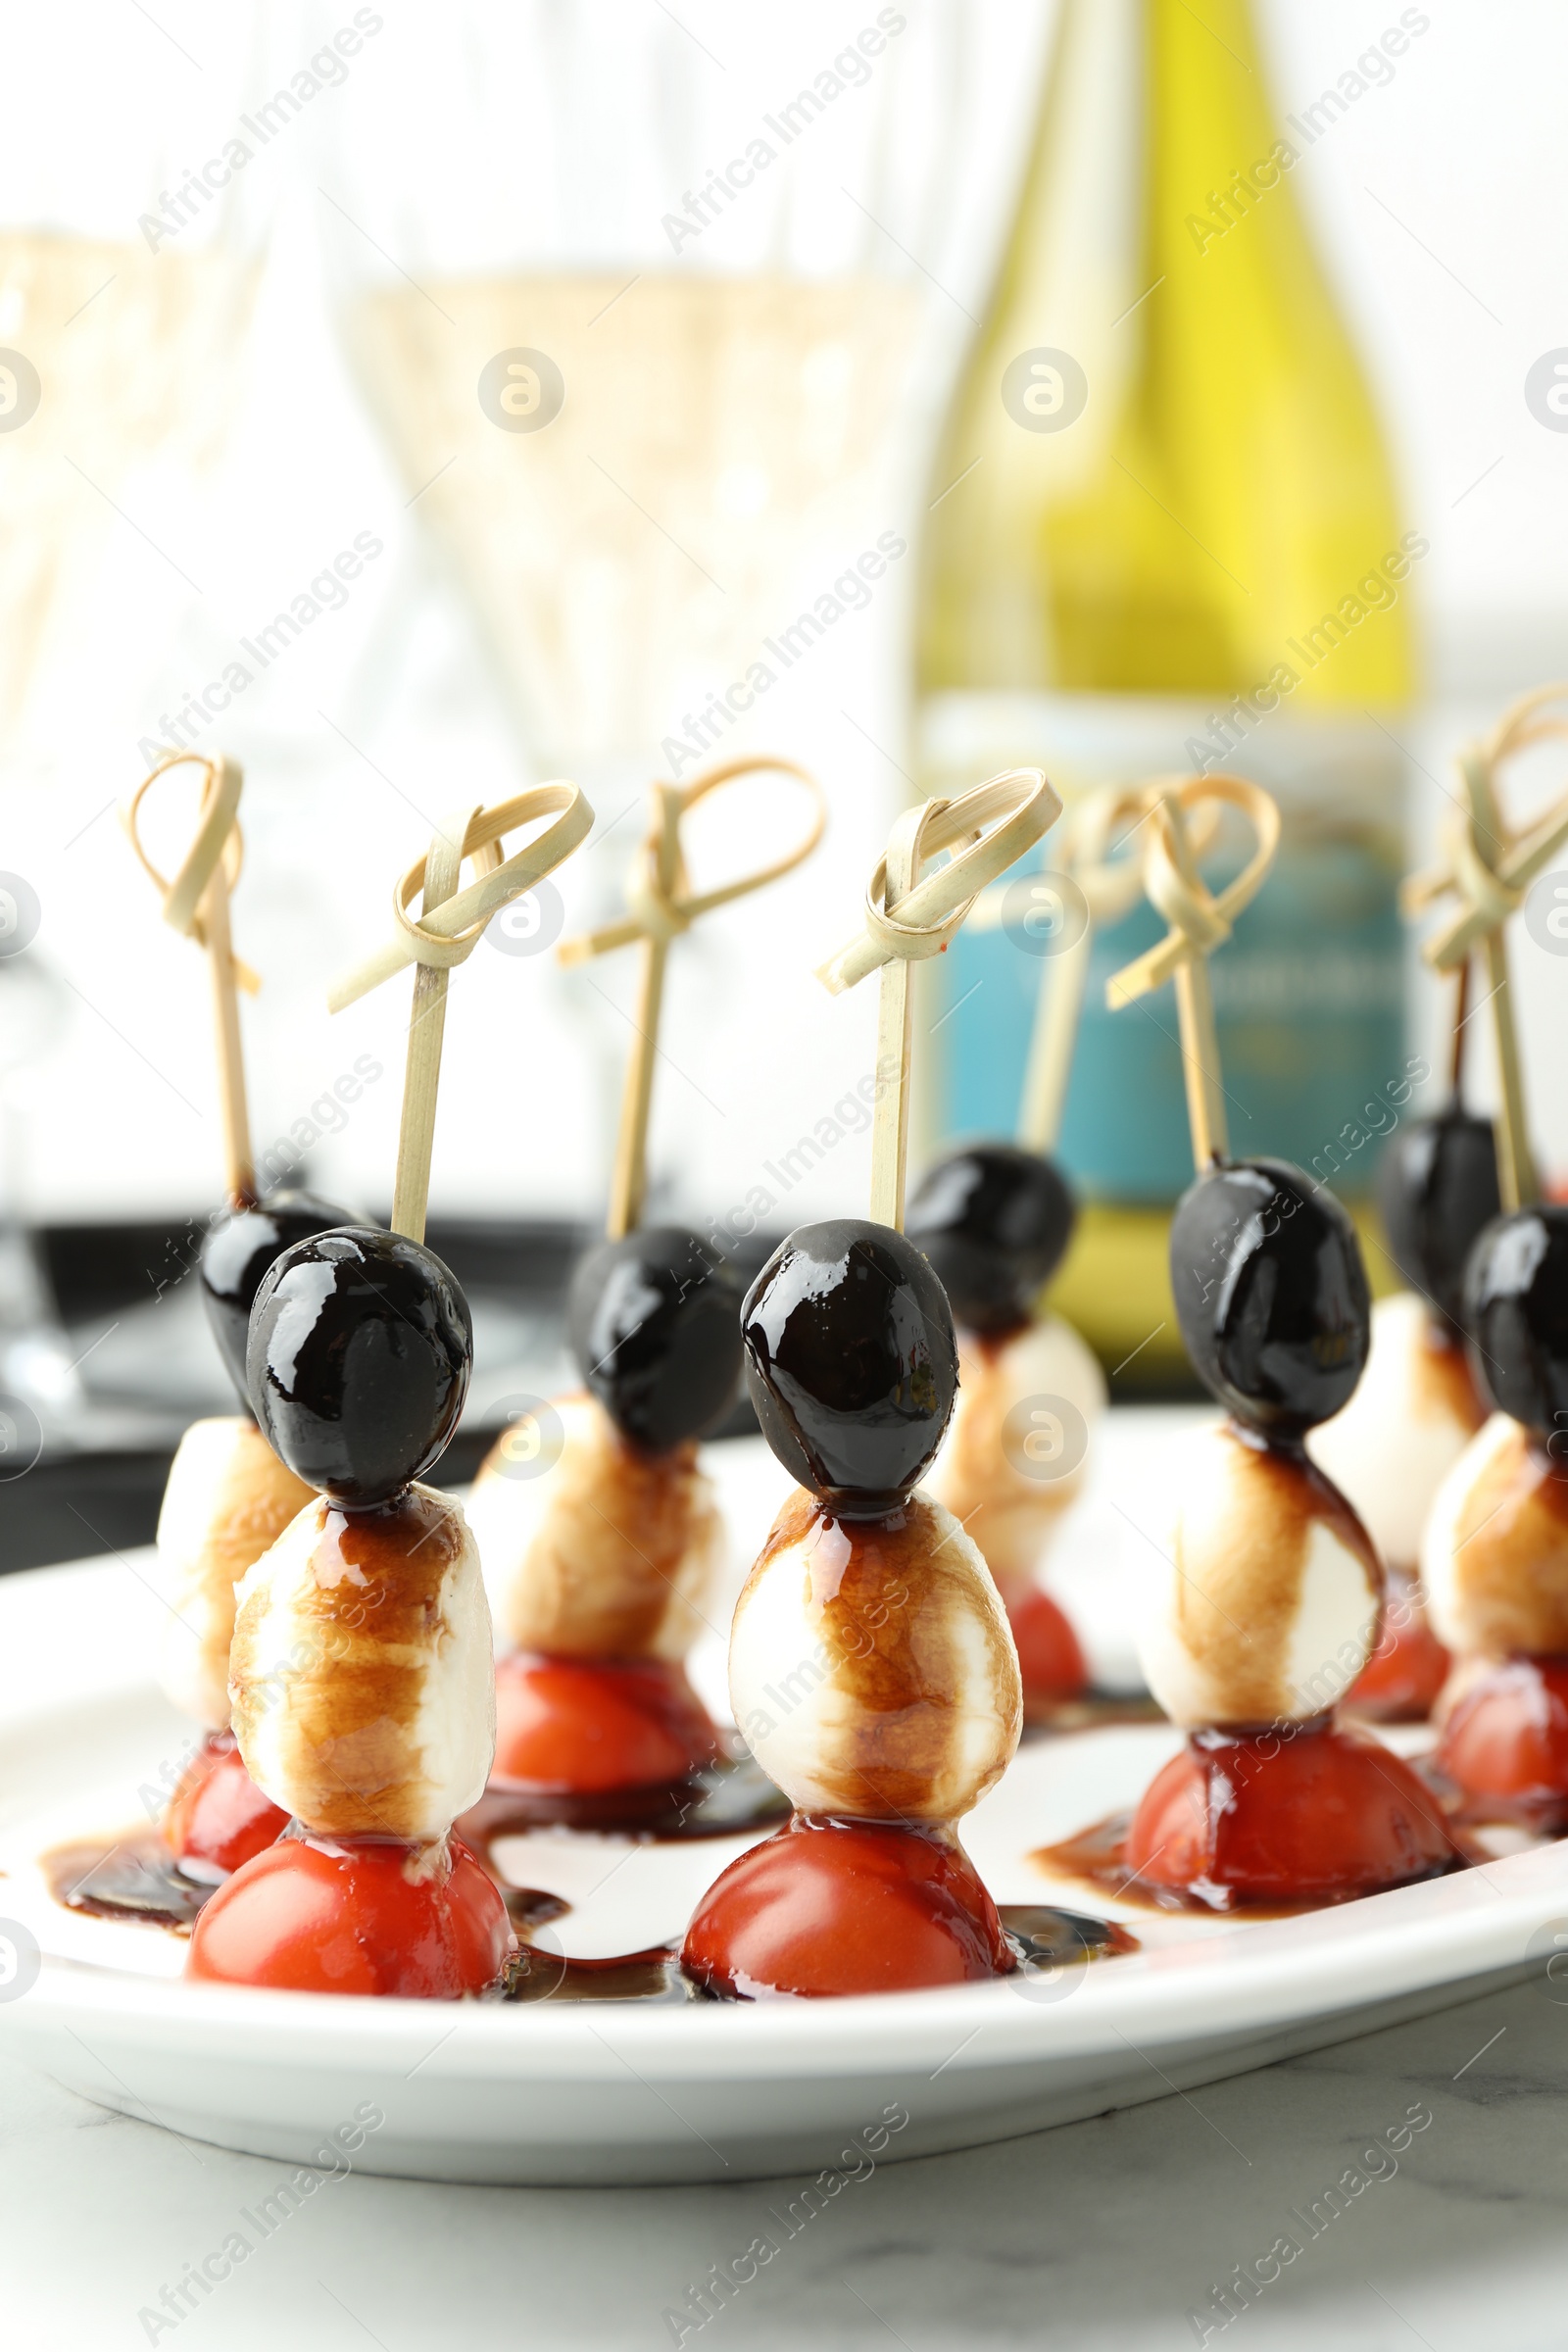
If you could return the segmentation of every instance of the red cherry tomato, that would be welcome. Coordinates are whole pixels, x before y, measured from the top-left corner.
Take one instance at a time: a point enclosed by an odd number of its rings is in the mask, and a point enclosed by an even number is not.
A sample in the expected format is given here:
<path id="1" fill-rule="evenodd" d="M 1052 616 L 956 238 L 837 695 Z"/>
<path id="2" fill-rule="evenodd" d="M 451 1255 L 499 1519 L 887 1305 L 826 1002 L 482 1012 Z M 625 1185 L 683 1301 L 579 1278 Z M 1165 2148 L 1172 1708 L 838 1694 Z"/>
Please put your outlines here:
<path id="1" fill-rule="evenodd" d="M 1499 1663 L 1460 1697 L 1447 1721 L 1437 1751 L 1437 1764 L 1461 1792 L 1465 1811 L 1473 1816 L 1517 1819 L 1554 1835 L 1568 1824 L 1568 1659 L 1522 1657 Z"/>
<path id="2" fill-rule="evenodd" d="M 554 1792 L 583 1794 L 678 1784 L 721 1754 L 719 1738 L 679 1664 L 656 1660 L 572 1660 L 516 1652 L 503 1658 L 497 1666 L 497 1745 L 492 1779 Z"/>
<path id="3" fill-rule="evenodd" d="M 1424 1878 L 1455 1864 L 1457 1853 L 1436 1799 L 1410 1768 L 1368 1733 L 1321 1724 L 1255 1735 L 1200 1734 L 1154 1778 L 1137 1809 L 1125 1844 L 1125 1868 L 1149 1884 L 1182 1891 L 1219 1910 L 1245 1904 L 1329 1903 Z"/>
<path id="4" fill-rule="evenodd" d="M 231 1873 L 276 1840 L 290 1818 L 250 1778 L 231 1732 L 209 1733 L 203 1746 L 175 1788 L 163 1817 L 163 1835 L 176 1861 L 190 1857 Z"/>
<path id="5" fill-rule="evenodd" d="M 739 1998 L 780 1993 L 810 1997 L 904 1990 L 984 1979 L 1010 1972 L 1014 1962 L 993 1901 L 962 1849 L 930 1833 L 887 1825 L 838 1821 L 797 1814 L 787 1828 L 732 1862 L 708 1891 L 687 1932 L 682 1954 L 683 1967 L 702 1984 Z"/>
<path id="6" fill-rule="evenodd" d="M 1422 1722 L 1429 1716 L 1446 1681 L 1453 1661 L 1432 1629 L 1417 1581 L 1389 1572 L 1389 1612 L 1382 1640 L 1344 1702 L 1352 1712 L 1379 1722 Z"/>
<path id="7" fill-rule="evenodd" d="M 1082 1650 L 1070 1622 L 1055 1601 L 1040 1589 L 1030 1589 L 1009 1604 L 1008 1613 L 1018 1654 L 1025 1703 L 1054 1701 L 1078 1696 L 1087 1687 L 1089 1678 Z"/>
<path id="8" fill-rule="evenodd" d="M 503 1897 L 467 1847 L 455 1838 L 450 1841 L 450 1872 L 412 1883 L 405 1871 L 413 1849 L 403 1844 L 295 1838 L 271 1845 L 237 1871 L 204 1906 L 193 1931 L 185 1974 L 198 1980 L 307 1991 L 447 1999 L 480 1991 L 496 1982 L 514 1943 Z"/>

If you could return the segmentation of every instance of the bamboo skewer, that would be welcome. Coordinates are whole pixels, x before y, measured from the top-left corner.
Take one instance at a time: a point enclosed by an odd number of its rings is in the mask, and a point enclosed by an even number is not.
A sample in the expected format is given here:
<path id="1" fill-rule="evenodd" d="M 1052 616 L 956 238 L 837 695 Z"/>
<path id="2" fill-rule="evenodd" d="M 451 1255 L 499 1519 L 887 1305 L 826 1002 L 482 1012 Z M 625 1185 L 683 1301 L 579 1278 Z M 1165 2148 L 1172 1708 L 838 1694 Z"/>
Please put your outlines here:
<path id="1" fill-rule="evenodd" d="M 643 938 L 635 1046 L 628 1056 L 612 1177 L 607 1232 L 610 1239 L 621 1239 L 641 1222 L 645 1199 L 647 1140 L 652 1106 L 654 1064 L 661 1022 L 669 939 L 651 929 Z M 682 877 L 679 834 L 680 803 L 671 786 L 655 784 L 656 822 L 649 839 L 659 897 L 672 903 Z"/>
<path id="2" fill-rule="evenodd" d="M 1143 786 L 1109 785 L 1091 793 L 1068 813 L 1055 880 L 1075 889 L 1083 901 L 1085 925 L 1072 945 L 1043 957 L 1014 1139 L 1021 1148 L 1046 1156 L 1055 1149 L 1065 1106 L 1097 926 L 1120 921 L 1144 894 L 1141 849 L 1118 856 L 1150 817 L 1149 794 Z M 970 929 L 992 930 L 1008 924 L 1008 904 L 1019 885 L 998 883 L 983 892 L 970 918 Z M 1195 812 L 1189 831 L 1195 852 L 1205 849 L 1218 823 L 1218 807 L 1205 804 Z M 1034 889 L 1053 880 L 1050 871 L 1026 878 Z"/>
<path id="3" fill-rule="evenodd" d="M 428 853 L 403 873 L 392 894 L 397 936 L 331 990 L 328 1009 L 341 1010 L 413 961 L 417 965 L 410 1025 L 391 1229 L 420 1243 L 424 1233 L 450 970 L 466 960 L 498 909 L 530 890 L 578 847 L 593 825 L 593 810 L 575 784 L 556 780 L 523 793 L 495 808 L 460 810 L 435 831 Z M 521 851 L 506 858 L 502 845 L 505 834 L 549 814 L 558 820 Z M 466 889 L 458 888 L 464 858 L 471 859 L 477 878 Z M 416 896 L 421 900 L 417 918 L 408 912 Z"/>
<path id="4" fill-rule="evenodd" d="M 175 751 L 158 761 L 133 794 L 122 816 L 136 858 L 162 895 L 164 919 L 183 935 L 194 939 L 207 953 L 212 982 L 220 1124 L 227 1199 L 236 1210 L 255 1204 L 257 1198 L 236 989 L 255 994 L 260 985 L 257 974 L 233 956 L 228 904 L 242 864 L 242 841 L 236 817 L 244 774 L 237 761 Z M 161 776 L 187 762 L 205 771 L 197 835 L 172 881 L 153 865 L 139 838 L 140 809 L 146 794 Z"/>
<path id="5" fill-rule="evenodd" d="M 832 994 L 843 993 L 875 970 L 881 969 L 870 1205 L 873 1219 L 902 1231 L 907 1145 L 912 1036 L 908 964 L 942 953 L 962 925 L 980 893 L 1049 830 L 1060 811 L 1060 800 L 1040 769 L 1011 769 L 952 800 L 931 799 L 901 814 L 866 893 L 863 928 L 815 975 Z M 922 867 L 944 850 L 953 852 L 947 862 L 928 875 Z"/>
<path id="6" fill-rule="evenodd" d="M 1085 923 L 1078 940 L 1043 964 L 1016 1132 L 1018 1145 L 1043 1155 L 1052 1152 L 1058 1140 L 1081 1018 L 1096 926 L 1115 921 L 1128 912 L 1143 893 L 1140 856 L 1114 858 L 1111 837 L 1116 827 L 1131 817 L 1134 832 L 1148 814 L 1146 796 L 1135 789 L 1113 785 L 1093 794 L 1069 818 L 1062 871 L 1075 883 L 1085 902 Z"/>
<path id="7" fill-rule="evenodd" d="M 220 1104 L 226 1185 L 231 1202 L 237 1207 L 253 1205 L 258 1198 L 251 1142 L 245 1077 L 229 922 L 229 891 L 220 858 L 202 901 L 214 1001 Z"/>
<path id="8" fill-rule="evenodd" d="M 1509 892 L 1511 903 L 1482 934 L 1482 954 L 1488 981 L 1500 1095 L 1499 1115 L 1495 1134 L 1500 1203 L 1508 1213 L 1539 1199 L 1539 1185 L 1528 1132 L 1506 951 L 1506 918 L 1522 893 Z M 1469 846 L 1478 861 L 1484 862 L 1481 843 L 1498 844 L 1502 837 L 1501 819 L 1494 784 L 1493 758 L 1485 749 L 1473 748 L 1459 762 L 1470 809 Z"/>
<path id="9" fill-rule="evenodd" d="M 1506 758 L 1536 743 L 1568 736 L 1568 719 L 1544 715 L 1548 704 L 1568 699 L 1568 686 L 1556 684 L 1534 691 L 1510 707 L 1488 739 L 1467 749 L 1457 761 L 1465 805 L 1450 814 L 1444 828 L 1445 862 L 1407 879 L 1399 896 L 1405 913 L 1417 912 L 1445 894 L 1457 898 L 1460 906 L 1424 947 L 1425 959 L 1440 972 L 1463 965 L 1479 946 L 1488 981 L 1500 1097 L 1495 1132 L 1499 1196 L 1504 1211 L 1512 1211 L 1539 1199 L 1539 1178 L 1530 1142 L 1505 939 L 1506 921 L 1568 836 L 1568 795 L 1518 835 L 1508 831 L 1500 814 L 1495 772 Z"/>
<path id="10" fill-rule="evenodd" d="M 1464 956 L 1457 965 L 1455 972 L 1455 986 L 1450 1048 L 1449 1080 L 1451 1102 L 1457 1107 L 1461 1106 L 1465 1042 L 1463 1035 L 1469 1016 L 1470 973 L 1470 957 Z"/>
<path id="11" fill-rule="evenodd" d="M 912 998 L 910 960 L 899 955 L 884 965 L 879 988 L 876 1074 L 895 1073 L 893 1084 L 878 1087 L 873 1113 L 870 1213 L 872 1220 L 903 1230 L 910 1099 L 907 1081 L 912 1044 Z M 906 810 L 894 826 L 886 858 L 883 909 L 894 916 L 918 878 L 924 808 Z"/>
<path id="12" fill-rule="evenodd" d="M 410 1026 L 391 1223 L 394 1231 L 422 1242 L 425 1225 L 450 966 L 420 962 L 416 968 Z M 460 878 L 464 841 L 480 808 L 466 808 L 449 817 L 433 839 L 426 862 L 419 916 L 424 919 L 453 898 Z M 473 854 L 476 873 L 491 872 L 500 861 L 497 843 L 482 844 Z"/>
<path id="13" fill-rule="evenodd" d="M 648 1137 L 668 948 L 699 916 L 777 880 L 801 863 L 819 842 L 827 817 L 821 789 L 808 771 L 786 759 L 760 757 L 729 761 L 695 778 L 685 787 L 660 781 L 652 787 L 652 823 L 627 887 L 627 916 L 562 944 L 556 953 L 567 966 L 637 942 L 643 946 L 634 1039 L 625 1073 L 607 1221 L 608 1238 L 618 1241 L 640 1224 L 646 1198 Z M 813 819 L 804 839 L 771 863 L 700 895 L 689 890 L 680 835 L 681 818 L 698 803 L 726 784 L 762 772 L 789 775 L 805 786 L 813 800 Z"/>
<path id="14" fill-rule="evenodd" d="M 1171 926 L 1164 940 L 1118 972 L 1107 982 L 1107 1004 L 1115 1010 L 1174 979 L 1182 1054 L 1195 1167 L 1200 1175 L 1228 1154 L 1228 1127 L 1207 957 L 1231 935 L 1233 920 L 1261 887 L 1278 846 L 1280 823 L 1277 806 L 1263 788 L 1237 776 L 1215 774 L 1158 781 L 1146 788 L 1150 826 L 1143 858 L 1143 882 L 1149 898 Z M 1217 894 L 1210 894 L 1198 869 L 1192 820 L 1206 805 L 1225 804 L 1240 809 L 1252 824 L 1256 847 L 1245 868 Z"/>

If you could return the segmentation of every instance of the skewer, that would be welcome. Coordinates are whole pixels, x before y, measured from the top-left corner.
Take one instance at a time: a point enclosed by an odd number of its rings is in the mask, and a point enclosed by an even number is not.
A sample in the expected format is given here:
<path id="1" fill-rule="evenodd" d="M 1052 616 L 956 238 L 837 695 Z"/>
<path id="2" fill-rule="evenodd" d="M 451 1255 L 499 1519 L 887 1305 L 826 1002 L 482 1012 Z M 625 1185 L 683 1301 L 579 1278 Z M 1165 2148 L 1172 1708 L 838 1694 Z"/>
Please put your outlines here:
<path id="1" fill-rule="evenodd" d="M 1496 794 L 1496 771 L 1504 760 L 1536 743 L 1568 736 L 1568 719 L 1542 715 L 1548 705 L 1568 698 L 1568 685 L 1558 683 L 1536 690 L 1513 705 L 1488 738 L 1466 749 L 1458 762 L 1465 807 L 1450 813 L 1444 827 L 1444 862 L 1408 879 L 1401 889 L 1401 907 L 1409 914 L 1451 893 L 1461 904 L 1423 949 L 1427 961 L 1440 972 L 1461 965 L 1479 945 L 1487 970 L 1500 1091 L 1496 1135 L 1499 1194 L 1505 1213 L 1539 1199 L 1539 1181 L 1528 1132 L 1505 941 L 1506 921 L 1568 836 L 1568 796 L 1523 831 L 1511 834 L 1502 819 Z"/>
<path id="2" fill-rule="evenodd" d="M 1467 956 L 1456 965 L 1455 986 L 1450 1045 L 1449 1087 L 1451 1100 L 1457 1104 L 1461 1097 L 1464 1057 L 1464 1031 L 1469 1015 L 1470 974 L 1470 960 Z"/>
<path id="3" fill-rule="evenodd" d="M 207 950 L 212 980 L 220 1121 L 227 1196 L 232 1208 L 252 1207 L 258 1200 L 250 1135 L 236 988 L 253 995 L 261 985 L 256 974 L 232 955 L 228 901 L 241 869 L 243 850 L 237 815 L 244 775 L 237 761 L 187 752 L 172 752 L 158 761 L 133 794 L 122 817 L 137 858 L 162 895 L 164 920 Z M 139 812 L 145 796 L 158 778 L 185 762 L 204 769 L 200 819 L 195 837 L 172 881 L 165 877 L 149 858 L 139 836 Z"/>
<path id="4" fill-rule="evenodd" d="M 863 929 L 816 971 L 829 993 L 842 993 L 875 970 L 883 970 L 878 1026 L 877 1097 L 872 1133 L 871 1212 L 875 1221 L 903 1230 L 911 1046 L 907 965 L 942 953 L 959 930 L 985 884 L 996 879 L 1049 830 L 1060 811 L 1060 800 L 1041 769 L 1015 768 L 1004 772 L 952 801 L 935 798 L 903 812 L 867 889 Z M 922 877 L 924 863 L 946 849 L 952 853 L 946 863 Z"/>
<path id="5" fill-rule="evenodd" d="M 1115 922 L 1129 912 L 1144 891 L 1139 854 L 1116 858 L 1111 835 L 1125 820 L 1132 819 L 1125 842 L 1148 816 L 1147 798 L 1135 788 L 1112 785 L 1093 794 L 1069 817 L 1062 865 L 1083 896 L 1087 920 L 1077 941 L 1043 965 L 1016 1133 L 1019 1146 L 1042 1154 L 1053 1152 L 1059 1135 L 1078 1034 L 1096 925 Z M 1203 836 L 1212 829 L 1204 810 Z"/>
<path id="6" fill-rule="evenodd" d="M 1199 1175 L 1228 1155 L 1228 1131 L 1207 956 L 1230 936 L 1234 919 L 1261 888 L 1279 843 L 1280 819 L 1276 804 L 1260 786 L 1225 773 L 1160 780 L 1147 788 L 1151 821 L 1143 861 L 1143 882 L 1150 899 L 1172 926 L 1164 939 L 1107 981 L 1107 1003 L 1114 1011 L 1174 978 L 1194 1161 Z M 1225 803 L 1240 809 L 1251 823 L 1257 844 L 1248 865 L 1217 894 L 1211 894 L 1198 870 L 1189 823 L 1192 812 L 1206 803 Z"/>
<path id="7" fill-rule="evenodd" d="M 640 1225 L 645 1201 L 647 1144 L 668 947 L 701 915 L 783 877 L 812 853 L 827 821 L 821 787 L 808 771 L 789 760 L 760 757 L 727 762 L 697 777 L 686 787 L 658 781 L 652 788 L 652 823 L 627 887 L 628 916 L 562 944 L 556 953 L 567 966 L 640 941 L 642 952 L 634 1044 L 627 1063 L 612 1172 L 606 1235 L 619 1241 Z M 680 838 L 680 820 L 698 803 L 722 786 L 751 774 L 776 772 L 795 777 L 813 798 L 814 815 L 806 837 L 782 858 L 704 894 L 690 892 Z"/>
<path id="8" fill-rule="evenodd" d="M 456 812 L 437 828 L 426 856 L 408 867 L 393 891 L 393 909 L 399 935 L 336 985 L 327 997 L 330 1011 L 341 1010 L 413 961 L 417 964 L 411 1019 L 391 1230 L 421 1243 L 425 1224 L 449 972 L 468 957 L 496 910 L 532 888 L 578 846 L 593 826 L 593 810 L 575 784 L 559 780 L 533 788 L 488 810 L 481 807 Z M 505 834 L 549 814 L 558 820 L 521 851 L 506 858 L 501 846 Z M 466 889 L 458 889 L 462 861 L 470 858 L 477 877 Z M 417 918 L 407 912 L 416 896 L 421 902 Z"/>

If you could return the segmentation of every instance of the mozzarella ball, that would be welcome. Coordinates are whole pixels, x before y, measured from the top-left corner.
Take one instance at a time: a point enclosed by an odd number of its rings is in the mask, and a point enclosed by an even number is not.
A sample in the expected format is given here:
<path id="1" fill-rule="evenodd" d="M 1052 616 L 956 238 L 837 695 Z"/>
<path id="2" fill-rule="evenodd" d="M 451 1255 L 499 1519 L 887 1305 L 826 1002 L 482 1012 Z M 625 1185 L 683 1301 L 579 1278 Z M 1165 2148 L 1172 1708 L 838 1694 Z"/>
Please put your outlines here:
<path id="1" fill-rule="evenodd" d="M 203 1724 L 219 1731 L 229 1725 L 227 1676 L 237 1582 L 312 1497 L 312 1491 L 279 1460 L 249 1417 L 199 1420 L 186 1430 L 171 1467 L 157 1530 L 158 1582 L 172 1615 L 164 1616 L 160 1636 L 160 1682 L 171 1701 Z"/>
<path id="2" fill-rule="evenodd" d="M 1105 1383 L 1099 1362 L 1072 1326 L 1053 1315 L 997 1344 L 967 1333 L 959 1337 L 959 1395 L 941 1453 L 926 1484 L 928 1492 L 959 1520 L 1005 1590 L 1037 1567 L 1056 1519 L 1081 1491 L 1085 1474 L 1084 1436 L 1106 1406 Z M 1050 1410 L 1058 1398 L 1073 1408 L 1084 1428 Z M 1041 1428 L 1033 1428 L 1027 1407 L 1040 1399 Z"/>
<path id="3" fill-rule="evenodd" d="M 1307 1444 L 1314 1459 L 1353 1504 L 1384 1560 L 1412 1573 L 1420 1557 L 1422 1534 L 1437 1490 L 1485 1418 L 1460 1348 L 1435 1324 L 1425 1301 L 1413 1293 L 1399 1293 L 1373 1305 L 1371 1354 L 1355 1393 L 1342 1412 L 1312 1433 Z"/>
<path id="4" fill-rule="evenodd" d="M 1190 1729 L 1302 1721 L 1324 1711 L 1348 1691 L 1379 1639 L 1383 1574 L 1369 1538 L 1345 1499 L 1320 1472 L 1296 1455 L 1262 1448 L 1224 1424 L 1190 1440 L 1168 1564 L 1159 1574 L 1156 1601 L 1142 1629 L 1139 1651 L 1150 1690 L 1174 1722 Z"/>
<path id="5" fill-rule="evenodd" d="M 1433 1623 L 1441 1639 L 1456 1652 L 1490 1657 L 1568 1654 L 1568 1464 L 1547 1457 L 1521 1424 L 1499 1411 L 1489 1419 L 1444 1480 L 1428 1519 L 1421 1563 Z"/>
<path id="6" fill-rule="evenodd" d="M 533 1476 L 515 1476 L 505 1435 L 491 1451 L 473 1487 L 468 1508 L 498 1627 L 505 1640 L 519 1648 L 561 1657 L 683 1658 L 705 1626 L 703 1611 L 723 1551 L 723 1528 L 710 1482 L 698 1467 L 694 1443 L 652 1456 L 631 1446 L 593 1398 L 577 1395 L 556 1400 L 563 1435 L 559 1458 Z"/>
<path id="7" fill-rule="evenodd" d="M 431 1488 L 416 1485 L 385 1509 L 348 1514 L 323 1497 L 315 1497 L 242 1580 L 230 1663 L 233 1726 L 249 1774 L 273 1801 L 315 1831 L 330 1836 L 385 1836 L 414 1841 L 439 1838 L 484 1789 L 495 1746 L 493 1639 L 477 1550 L 460 1507 Z"/>
<path id="8" fill-rule="evenodd" d="M 968 1811 L 1000 1778 L 1018 1744 L 1022 1690 L 1015 1649 L 1001 1598 L 976 1546 L 947 1510 L 920 1492 L 885 1521 L 852 1522 L 829 1517 L 809 1494 L 797 1491 L 781 1511 L 737 1604 L 730 1644 L 730 1690 L 736 1720 L 760 1766 L 800 1810 L 874 1820 L 950 1821 Z"/>

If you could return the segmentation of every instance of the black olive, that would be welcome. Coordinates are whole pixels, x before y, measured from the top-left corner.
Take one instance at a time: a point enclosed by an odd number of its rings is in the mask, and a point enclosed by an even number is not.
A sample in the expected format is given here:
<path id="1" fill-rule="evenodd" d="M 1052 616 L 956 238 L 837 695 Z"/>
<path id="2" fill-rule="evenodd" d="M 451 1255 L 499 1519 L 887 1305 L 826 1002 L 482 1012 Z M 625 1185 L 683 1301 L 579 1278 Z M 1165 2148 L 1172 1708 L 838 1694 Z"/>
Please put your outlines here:
<path id="1" fill-rule="evenodd" d="M 265 1436 L 296 1475 L 350 1509 L 385 1502 L 430 1467 L 444 1450 L 463 1408 L 471 1365 L 472 1324 L 466 1301 L 453 1274 L 433 1253 L 405 1237 L 370 1228 L 346 1228 L 309 1238 L 286 1249 L 264 1278 L 253 1308 L 247 1360 L 251 1402 Z"/>
<path id="2" fill-rule="evenodd" d="M 700 1435 L 722 1419 L 735 1397 L 741 1372 L 740 1286 L 729 1266 L 686 1228 L 653 1227 L 596 1247 L 579 1262 L 569 1291 L 568 1321 L 570 1344 L 585 1384 L 626 1439 L 648 1452 L 660 1453 Z"/>
<path id="3" fill-rule="evenodd" d="M 1178 1317 L 1192 1364 L 1206 1387 L 1235 1416 L 1268 1434 L 1291 1438 L 1335 1415 L 1349 1398 L 1365 1366 L 1370 1341 L 1370 1298 L 1357 1237 L 1344 1206 L 1298 1168 L 1282 1160 L 1260 1159 L 1214 1167 L 1194 1183 L 1177 1205 L 1170 1236 L 1170 1270 Z"/>
<path id="4" fill-rule="evenodd" d="M 199 1264 L 200 1289 L 211 1328 L 242 1402 L 249 1411 L 246 1365 L 250 1313 L 262 1280 L 276 1257 L 291 1244 L 320 1232 L 361 1222 L 352 1211 L 330 1203 L 304 1190 L 278 1190 L 256 1205 L 231 1212 L 222 1224 L 210 1231 L 203 1245 Z"/>
<path id="5" fill-rule="evenodd" d="M 1061 1260 L 1073 1229 L 1077 1207 L 1067 1183 L 1052 1160 L 1007 1144 L 979 1144 L 950 1154 L 926 1173 L 908 1204 L 905 1229 L 926 1255 L 946 1290 L 957 1324 L 978 1333 L 1007 1331 L 1029 1321 L 1036 1297 Z"/>
<path id="6" fill-rule="evenodd" d="M 956 1349 L 949 1301 L 926 1257 L 908 1239 L 887 1227 L 858 1220 L 837 1220 L 799 1228 L 777 1248 L 747 1295 L 742 1317 L 748 1386 L 768 1445 L 791 1475 L 845 1517 L 876 1516 L 897 1506 L 935 1457 L 950 1417 L 957 1386 Z"/>
<path id="7" fill-rule="evenodd" d="M 1479 1387 L 1496 1407 L 1522 1423 L 1548 1446 L 1555 1438 L 1568 1449 L 1568 1205 L 1541 1203 L 1495 1219 L 1483 1233 L 1471 1253 L 1463 1300 L 1471 1366 Z"/>
<path id="8" fill-rule="evenodd" d="M 1432 1119 L 1414 1122 L 1392 1140 L 1379 1166 L 1378 1201 L 1391 1251 L 1407 1282 L 1427 1298 L 1451 1326 L 1461 1325 L 1465 1267 L 1478 1234 L 1500 1210 L 1493 1123 L 1453 1105 Z"/>

